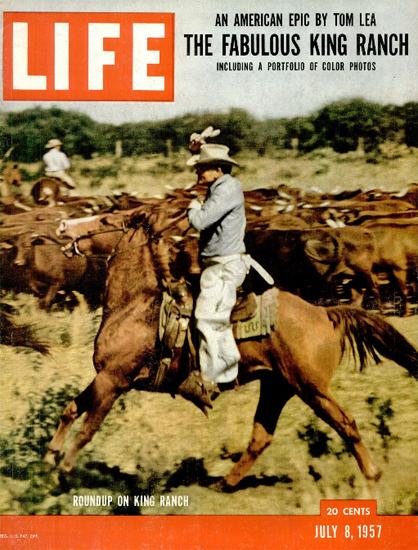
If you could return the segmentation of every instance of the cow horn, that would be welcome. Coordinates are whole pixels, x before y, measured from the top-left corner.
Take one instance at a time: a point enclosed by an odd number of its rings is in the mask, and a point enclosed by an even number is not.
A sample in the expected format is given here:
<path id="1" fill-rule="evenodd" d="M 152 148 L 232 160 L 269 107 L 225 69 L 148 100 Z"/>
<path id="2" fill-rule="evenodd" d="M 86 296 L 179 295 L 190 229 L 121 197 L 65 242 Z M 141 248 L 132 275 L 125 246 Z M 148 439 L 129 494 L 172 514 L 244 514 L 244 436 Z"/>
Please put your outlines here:
<path id="1" fill-rule="evenodd" d="M 337 228 L 338 226 L 336 222 L 330 218 L 329 218 L 325 220 L 328 226 L 332 228 Z"/>
<path id="2" fill-rule="evenodd" d="M 402 198 L 408 193 L 409 189 L 409 187 L 405 187 L 400 191 L 398 193 L 392 194 L 392 197 L 401 198 Z"/>
<path id="3" fill-rule="evenodd" d="M 278 195 L 283 198 L 289 200 L 293 199 L 292 198 L 292 196 L 287 193 L 286 193 L 282 191 L 278 191 Z"/>
<path id="4" fill-rule="evenodd" d="M 319 239 L 309 239 L 305 244 L 305 253 L 313 259 L 321 263 L 325 263 L 329 264 L 334 263 L 340 259 L 341 255 L 341 245 L 340 240 L 332 236 L 326 235 L 325 238 Z"/>

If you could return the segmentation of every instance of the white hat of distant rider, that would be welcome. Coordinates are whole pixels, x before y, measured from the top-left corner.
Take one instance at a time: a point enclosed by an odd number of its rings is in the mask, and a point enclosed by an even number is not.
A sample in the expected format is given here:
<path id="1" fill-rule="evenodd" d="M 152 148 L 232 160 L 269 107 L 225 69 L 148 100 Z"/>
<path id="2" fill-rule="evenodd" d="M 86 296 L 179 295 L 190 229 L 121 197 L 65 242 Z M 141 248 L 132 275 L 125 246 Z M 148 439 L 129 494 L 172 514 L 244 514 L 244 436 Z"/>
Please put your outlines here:
<path id="1" fill-rule="evenodd" d="M 203 144 L 200 149 L 200 154 L 194 155 L 187 161 L 187 165 L 192 166 L 199 164 L 225 164 L 239 166 L 237 162 L 230 158 L 228 154 L 229 150 L 228 146 L 216 144 Z"/>
<path id="2" fill-rule="evenodd" d="M 58 139 L 50 139 L 46 145 L 45 144 L 45 148 L 54 148 L 54 147 L 63 145 L 63 143 Z"/>

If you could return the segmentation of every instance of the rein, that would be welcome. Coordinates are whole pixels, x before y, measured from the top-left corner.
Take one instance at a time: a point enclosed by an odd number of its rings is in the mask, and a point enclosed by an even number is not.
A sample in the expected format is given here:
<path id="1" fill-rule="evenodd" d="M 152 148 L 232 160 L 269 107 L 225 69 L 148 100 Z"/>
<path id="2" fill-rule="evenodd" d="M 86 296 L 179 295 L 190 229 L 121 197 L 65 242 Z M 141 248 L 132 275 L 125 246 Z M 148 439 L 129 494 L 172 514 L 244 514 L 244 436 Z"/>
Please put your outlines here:
<path id="1" fill-rule="evenodd" d="M 105 230 L 96 231 L 76 238 L 70 243 L 77 255 L 84 257 L 103 258 L 109 263 L 114 257 L 142 247 L 153 241 L 156 243 L 161 236 L 168 230 L 175 226 L 176 224 L 187 216 L 187 212 L 181 214 L 165 227 L 159 231 L 150 236 L 144 241 L 134 246 L 116 252 L 116 250 L 124 235 L 131 229 L 134 231 L 133 236 L 137 229 L 145 224 L 147 220 L 145 220 L 136 228 L 126 228 L 124 218 L 122 221 L 122 227 Z M 122 231 L 122 234 L 109 254 L 94 254 L 88 255 L 80 251 L 78 247 L 78 242 L 82 239 L 89 238 L 93 236 L 116 231 Z M 69 245 L 67 245 L 62 248 L 64 252 L 69 249 Z"/>

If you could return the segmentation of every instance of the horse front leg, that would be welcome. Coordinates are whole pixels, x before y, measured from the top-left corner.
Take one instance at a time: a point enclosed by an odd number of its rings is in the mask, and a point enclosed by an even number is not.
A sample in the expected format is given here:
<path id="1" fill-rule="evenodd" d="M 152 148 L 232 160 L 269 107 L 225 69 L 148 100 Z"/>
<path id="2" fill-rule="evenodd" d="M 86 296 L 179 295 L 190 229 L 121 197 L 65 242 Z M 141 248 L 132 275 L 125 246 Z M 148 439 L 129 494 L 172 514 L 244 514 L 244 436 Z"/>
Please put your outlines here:
<path id="1" fill-rule="evenodd" d="M 66 438 L 71 427 L 77 418 L 87 410 L 91 401 L 91 397 L 93 382 L 87 388 L 72 401 L 67 406 L 61 416 L 58 428 L 54 436 L 49 445 L 48 450 L 44 458 L 44 462 L 52 466 L 58 465 L 59 461 L 59 456 L 64 444 Z"/>
<path id="2" fill-rule="evenodd" d="M 86 444 L 90 442 L 96 432 L 100 427 L 104 419 L 111 409 L 114 403 L 123 391 L 114 382 L 103 370 L 96 377 L 91 386 L 91 396 L 90 403 L 86 411 L 86 415 L 83 420 L 83 423 L 75 438 L 73 443 L 67 452 L 62 463 L 62 469 L 67 473 L 72 470 L 79 454 Z"/>
<path id="3" fill-rule="evenodd" d="M 287 402 L 295 393 L 285 380 L 272 373 L 267 373 L 261 376 L 260 385 L 260 397 L 254 421 L 254 426 L 252 436 L 247 449 L 232 470 L 214 487 L 219 490 L 226 490 L 234 488 L 242 480 L 258 458 L 267 447 L 271 444 L 280 413 Z"/>

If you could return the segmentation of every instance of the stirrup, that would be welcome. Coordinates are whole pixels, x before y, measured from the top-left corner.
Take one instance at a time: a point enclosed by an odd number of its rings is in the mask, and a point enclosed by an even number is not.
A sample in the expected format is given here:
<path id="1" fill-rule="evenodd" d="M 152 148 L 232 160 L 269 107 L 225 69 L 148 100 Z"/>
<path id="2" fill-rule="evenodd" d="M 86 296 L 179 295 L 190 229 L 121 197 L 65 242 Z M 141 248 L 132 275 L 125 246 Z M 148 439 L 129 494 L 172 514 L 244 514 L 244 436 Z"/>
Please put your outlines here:
<path id="1" fill-rule="evenodd" d="M 212 401 L 216 399 L 220 393 L 217 384 L 212 384 L 203 380 L 199 371 L 193 370 L 185 381 L 179 386 L 178 391 L 182 397 L 192 402 L 207 416 L 206 408 L 213 409 Z"/>

